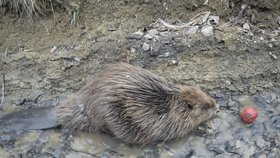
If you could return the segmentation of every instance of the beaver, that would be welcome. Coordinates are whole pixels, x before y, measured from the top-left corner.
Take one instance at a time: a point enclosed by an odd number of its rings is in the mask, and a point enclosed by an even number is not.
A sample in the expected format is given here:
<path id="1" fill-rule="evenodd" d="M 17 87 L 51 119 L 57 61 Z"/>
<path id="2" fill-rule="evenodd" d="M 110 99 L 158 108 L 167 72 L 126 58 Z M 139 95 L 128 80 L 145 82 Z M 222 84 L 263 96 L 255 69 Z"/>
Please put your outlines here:
<path id="1" fill-rule="evenodd" d="M 147 70 L 124 63 L 117 63 L 108 67 L 96 77 L 96 79 L 86 85 L 77 92 L 64 101 L 61 105 L 57 106 L 50 110 L 42 108 L 34 111 L 27 109 L 26 111 L 9 114 L 1 119 L 6 125 L 16 129 L 22 128 L 29 129 L 43 129 L 55 127 L 59 125 L 65 128 L 75 131 L 80 130 L 92 132 L 99 131 L 107 133 L 128 144 L 142 144 L 140 145 L 154 144 L 177 138 L 183 137 L 202 123 L 211 118 L 220 110 L 215 100 L 205 93 L 200 88 L 193 86 L 188 86 L 171 83 L 155 74 Z M 15 119 L 15 117 L 20 117 L 20 119 Z"/>

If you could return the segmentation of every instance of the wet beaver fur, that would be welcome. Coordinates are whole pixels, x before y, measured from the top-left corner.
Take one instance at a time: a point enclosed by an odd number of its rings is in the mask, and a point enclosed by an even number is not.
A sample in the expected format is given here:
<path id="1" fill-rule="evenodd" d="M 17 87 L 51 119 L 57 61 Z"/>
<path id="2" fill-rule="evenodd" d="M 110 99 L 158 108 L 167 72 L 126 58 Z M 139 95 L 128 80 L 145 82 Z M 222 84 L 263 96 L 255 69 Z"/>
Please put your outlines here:
<path id="1" fill-rule="evenodd" d="M 37 123 L 31 122 L 32 125 L 24 126 L 24 128 L 42 129 L 52 127 L 59 125 L 72 130 L 99 131 L 106 132 L 123 141 L 130 144 L 140 144 L 142 145 L 153 144 L 172 139 L 183 137 L 200 124 L 214 116 L 219 109 L 214 99 L 209 96 L 198 88 L 193 86 L 183 86 L 167 82 L 164 78 L 158 76 L 144 69 L 140 68 L 124 63 L 118 63 L 110 66 L 100 73 L 95 80 L 81 88 L 78 92 L 71 96 L 62 104 L 56 107 L 46 114 L 46 112 L 41 110 L 40 115 L 32 115 L 40 118 Z M 21 112 L 20 115 L 29 116 L 28 121 L 34 120 L 28 112 Z M 13 114 L 2 120 L 10 123 L 15 114 Z M 45 119 L 49 121 L 44 128 L 42 121 Z M 22 126 L 22 122 L 18 125 Z"/>
<path id="2" fill-rule="evenodd" d="M 203 122 L 211 118 L 217 112 L 218 107 L 214 99 L 209 96 L 196 87 L 190 86 L 183 86 L 170 83 L 164 79 L 146 70 L 123 63 L 119 63 L 111 66 L 104 70 L 93 82 L 86 85 L 77 93 L 71 97 L 61 106 L 59 106 L 55 109 L 61 125 L 65 128 L 93 131 L 99 130 L 111 133 L 115 137 L 125 142 L 135 144 L 148 144 L 155 143 L 181 137 L 187 134 L 193 129 Z"/>

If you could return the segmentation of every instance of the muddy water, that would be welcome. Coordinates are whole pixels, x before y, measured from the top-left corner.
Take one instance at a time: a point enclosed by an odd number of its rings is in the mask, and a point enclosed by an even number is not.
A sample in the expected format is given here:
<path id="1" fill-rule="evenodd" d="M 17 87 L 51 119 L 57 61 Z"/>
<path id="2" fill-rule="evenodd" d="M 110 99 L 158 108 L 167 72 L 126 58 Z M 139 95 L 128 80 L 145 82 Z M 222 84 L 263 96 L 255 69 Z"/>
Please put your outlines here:
<path id="1" fill-rule="evenodd" d="M 279 108 L 280 102 L 280 96 L 275 94 L 265 94 L 261 95 L 251 96 L 248 102 L 248 97 L 240 96 L 233 97 L 231 101 L 222 100 L 218 101 L 222 108 L 218 116 L 202 125 L 198 129 L 188 136 L 179 140 L 174 140 L 154 146 L 141 147 L 137 146 L 128 146 L 108 135 L 97 133 L 93 133 L 79 132 L 73 135 L 69 135 L 60 130 L 35 131 L 23 132 L 15 132 L 11 133 L 7 131 L 1 131 L 0 142 L 6 147 L 6 151 L 1 149 L 1 155 L 12 155 L 16 156 L 23 155 L 31 157 L 41 156 L 44 157 L 59 157 L 62 155 L 69 158 L 76 157 L 161 157 L 226 157 L 258 157 L 263 155 L 267 157 L 278 157 L 280 154 L 280 112 Z M 259 115 L 253 124 L 247 125 L 242 122 L 239 116 L 239 111 L 244 106 L 248 106 L 248 103 L 252 104 L 257 108 Z"/>

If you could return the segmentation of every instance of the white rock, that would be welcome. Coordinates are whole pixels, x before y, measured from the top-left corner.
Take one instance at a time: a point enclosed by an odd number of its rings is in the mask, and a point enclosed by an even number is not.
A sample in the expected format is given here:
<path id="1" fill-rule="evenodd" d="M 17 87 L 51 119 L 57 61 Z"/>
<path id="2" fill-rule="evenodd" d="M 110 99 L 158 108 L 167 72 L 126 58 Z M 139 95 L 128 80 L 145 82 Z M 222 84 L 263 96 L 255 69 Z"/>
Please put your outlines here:
<path id="1" fill-rule="evenodd" d="M 166 58 L 170 56 L 172 54 L 169 52 L 165 52 L 164 54 L 157 56 L 160 58 Z"/>
<path id="2" fill-rule="evenodd" d="M 141 31 L 138 31 L 133 33 L 134 35 L 138 35 L 141 36 L 145 34 Z"/>
<path id="3" fill-rule="evenodd" d="M 205 36 L 212 36 L 213 34 L 213 26 L 206 25 L 201 28 L 201 33 Z"/>
<path id="4" fill-rule="evenodd" d="M 150 48 L 150 47 L 147 43 L 143 43 L 143 46 L 142 47 L 144 51 L 148 51 Z"/>
<path id="5" fill-rule="evenodd" d="M 153 38 L 150 34 L 146 34 L 144 37 L 149 40 L 151 40 Z"/>
<path id="6" fill-rule="evenodd" d="M 280 17 L 279 15 L 276 19 L 276 21 L 280 26 Z"/>
<path id="7" fill-rule="evenodd" d="M 147 34 L 151 35 L 152 36 L 160 34 L 158 33 L 160 32 L 156 29 L 152 29 L 148 31 Z"/>
<path id="8" fill-rule="evenodd" d="M 219 24 L 219 16 L 209 16 L 207 23 L 209 25 L 214 25 L 215 26 Z"/>
<path id="9" fill-rule="evenodd" d="M 243 29 L 248 30 L 250 30 L 250 27 L 248 23 L 244 23 L 243 25 Z"/>
<path id="10" fill-rule="evenodd" d="M 136 51 L 136 49 L 134 48 L 132 48 L 130 49 L 131 53 L 135 53 Z"/>
<path id="11" fill-rule="evenodd" d="M 50 52 L 52 53 L 56 51 L 57 50 L 57 46 L 54 46 L 51 50 Z"/>
<path id="12" fill-rule="evenodd" d="M 277 58 L 277 56 L 271 52 L 269 52 L 270 56 L 274 59 L 276 60 Z"/>
<path id="13" fill-rule="evenodd" d="M 188 29 L 187 34 L 194 34 L 198 31 L 199 27 L 200 26 L 192 26 Z"/>
<path id="14" fill-rule="evenodd" d="M 174 65 L 178 65 L 178 60 L 174 59 L 171 59 L 169 62 L 170 67 L 171 66 Z"/>

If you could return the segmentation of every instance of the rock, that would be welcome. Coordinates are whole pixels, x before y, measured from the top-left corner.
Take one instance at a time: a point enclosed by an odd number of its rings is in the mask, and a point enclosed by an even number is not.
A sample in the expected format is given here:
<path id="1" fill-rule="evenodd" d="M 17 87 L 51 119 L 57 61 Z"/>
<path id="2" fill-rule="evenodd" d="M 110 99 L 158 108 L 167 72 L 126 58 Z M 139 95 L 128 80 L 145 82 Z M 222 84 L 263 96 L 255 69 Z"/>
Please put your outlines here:
<path id="1" fill-rule="evenodd" d="M 150 50 L 150 45 L 146 44 L 148 43 L 143 43 L 143 46 L 142 47 L 144 51 L 146 51 Z"/>
<path id="2" fill-rule="evenodd" d="M 280 47 L 280 39 L 272 41 L 273 45 L 276 47 Z"/>
<path id="3" fill-rule="evenodd" d="M 213 26 L 205 25 L 207 26 L 203 26 L 201 29 L 201 33 L 205 36 L 212 36 L 214 34 L 213 31 Z"/>
<path id="4" fill-rule="evenodd" d="M 128 39 L 135 39 L 140 40 L 141 38 L 142 36 L 143 38 L 144 33 L 142 31 L 138 31 L 136 32 L 135 32 L 128 37 Z"/>
<path id="5" fill-rule="evenodd" d="M 150 35 L 148 34 L 147 33 L 144 37 L 149 40 L 153 39 L 154 38 Z"/>
<path id="6" fill-rule="evenodd" d="M 134 32 L 133 35 L 137 35 L 142 36 L 145 34 L 141 31 L 136 31 L 138 32 Z"/>
<path id="7" fill-rule="evenodd" d="M 187 34 L 193 34 L 197 33 L 197 32 L 199 28 L 199 26 L 192 26 L 187 30 Z"/>
<path id="8" fill-rule="evenodd" d="M 215 26 L 219 24 L 219 16 L 209 16 L 207 23 L 209 25 L 214 25 Z"/>
<path id="9" fill-rule="evenodd" d="M 152 29 L 150 30 L 146 33 L 152 36 L 158 35 L 159 33 L 160 32 L 156 29 Z"/>
<path id="10" fill-rule="evenodd" d="M 215 144 L 212 144 L 207 147 L 208 150 L 216 153 L 217 154 L 221 154 L 225 152 L 223 148 L 223 146 Z"/>
<path id="11" fill-rule="evenodd" d="M 169 66 L 178 65 L 179 61 L 176 59 L 172 59 L 168 61 L 168 64 Z"/>
<path id="12" fill-rule="evenodd" d="M 224 82 L 228 85 L 231 85 L 231 82 L 228 80 L 227 80 Z"/>
<path id="13" fill-rule="evenodd" d="M 58 47 L 56 46 L 54 46 L 51 50 L 50 52 L 52 53 L 56 51 Z"/>
<path id="14" fill-rule="evenodd" d="M 264 154 L 260 155 L 259 154 L 258 158 L 266 158 L 266 155 Z"/>
<path id="15" fill-rule="evenodd" d="M 276 60 L 277 58 L 277 56 L 271 52 L 269 52 L 269 56 L 270 55 L 272 59 Z"/>
<path id="16" fill-rule="evenodd" d="M 276 21 L 280 26 L 280 17 L 279 15 L 276 19 Z"/>
<path id="17" fill-rule="evenodd" d="M 222 153 L 224 154 L 219 154 L 214 157 L 216 158 L 241 158 L 241 156 L 236 154 L 226 153 Z"/>
<path id="18" fill-rule="evenodd" d="M 136 51 L 136 49 L 135 48 L 131 48 L 130 51 L 131 53 L 135 53 Z"/>
<path id="19" fill-rule="evenodd" d="M 166 58 L 170 56 L 172 53 L 168 52 L 165 52 L 165 53 L 158 56 L 158 57 L 162 58 Z"/>
<path id="20" fill-rule="evenodd" d="M 248 23 L 244 23 L 243 25 L 243 29 L 248 30 L 250 30 L 250 27 Z"/>
<path id="21" fill-rule="evenodd" d="M 159 36 L 159 31 L 156 29 L 151 29 L 151 31 L 150 29 L 144 37 L 149 40 L 150 40 L 154 39 L 158 41 L 160 37 Z"/>

